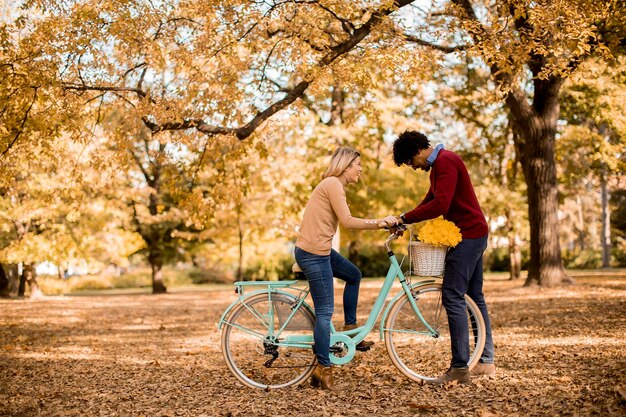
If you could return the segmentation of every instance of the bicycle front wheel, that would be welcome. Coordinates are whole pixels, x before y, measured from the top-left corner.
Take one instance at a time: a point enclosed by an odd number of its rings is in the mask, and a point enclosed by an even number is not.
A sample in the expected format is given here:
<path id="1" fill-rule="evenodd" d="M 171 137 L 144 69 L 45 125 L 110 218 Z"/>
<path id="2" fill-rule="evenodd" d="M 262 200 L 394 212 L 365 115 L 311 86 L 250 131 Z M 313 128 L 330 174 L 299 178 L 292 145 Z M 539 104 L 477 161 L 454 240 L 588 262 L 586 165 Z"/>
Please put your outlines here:
<path id="1" fill-rule="evenodd" d="M 295 298 L 284 294 L 264 293 L 243 300 L 232 312 L 225 321 L 221 341 L 222 352 L 227 365 L 237 379 L 248 387 L 266 389 L 277 389 L 300 383 L 312 374 L 317 359 L 311 347 L 298 347 L 288 346 L 281 343 L 288 336 L 308 335 L 312 341 L 315 318 L 311 310 L 302 305 L 289 320 Z M 284 327 L 280 334 L 275 334 Z"/>
<path id="2" fill-rule="evenodd" d="M 451 360 L 451 345 L 447 314 L 442 304 L 441 289 L 441 284 L 433 283 L 414 288 L 415 302 L 424 320 L 419 317 L 413 309 L 406 294 L 399 298 L 391 308 L 384 324 L 385 345 L 392 362 L 403 374 L 415 381 L 422 381 L 431 380 L 439 376 L 449 368 Z M 481 314 L 476 304 L 466 294 L 467 316 L 469 335 L 470 356 L 469 367 L 473 368 L 480 358 L 485 344 L 485 325 Z M 425 327 L 427 322 L 434 332 Z"/>

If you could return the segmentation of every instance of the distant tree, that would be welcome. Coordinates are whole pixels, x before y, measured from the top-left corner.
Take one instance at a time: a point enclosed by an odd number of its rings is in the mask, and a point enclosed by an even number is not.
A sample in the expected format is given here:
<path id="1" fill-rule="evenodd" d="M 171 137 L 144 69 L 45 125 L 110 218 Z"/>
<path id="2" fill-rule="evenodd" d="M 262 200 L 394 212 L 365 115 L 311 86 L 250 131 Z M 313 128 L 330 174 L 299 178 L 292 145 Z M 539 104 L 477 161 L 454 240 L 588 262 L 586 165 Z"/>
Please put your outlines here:
<path id="1" fill-rule="evenodd" d="M 621 189 L 614 191 L 611 195 L 610 201 L 614 209 L 611 216 L 611 232 L 612 244 L 614 249 L 613 253 L 616 259 L 617 264 L 622 267 L 626 266 L 626 185 L 621 188 Z"/>
<path id="2" fill-rule="evenodd" d="M 95 169 L 90 165 L 97 162 L 97 158 L 91 158 L 85 147 L 75 143 L 65 136 L 56 141 L 55 155 L 42 154 L 26 157 L 27 150 L 20 144 L 11 152 L 19 158 L 12 168 L 21 172 L 14 179 L 10 187 L 3 188 L 0 193 L 0 263 L 10 266 L 22 264 L 23 277 L 20 291 L 22 296 L 27 282 L 31 285 L 31 296 L 37 296 L 37 281 L 35 265 L 47 261 L 56 266 L 62 278 L 67 267 L 88 264 L 103 266 L 112 263 L 120 265 L 126 257 L 137 250 L 142 244 L 137 235 L 125 231 L 127 219 L 120 201 L 115 196 L 115 174 L 104 166 Z"/>
<path id="3" fill-rule="evenodd" d="M 595 192 L 592 198 L 596 202 L 600 194 L 600 237 L 603 267 L 610 267 L 611 242 L 610 223 L 610 193 L 624 188 L 623 174 L 626 170 L 626 158 L 623 151 L 626 146 L 626 117 L 624 113 L 626 90 L 624 83 L 626 79 L 626 57 L 620 56 L 610 65 L 595 59 L 586 61 L 580 74 L 566 83 L 562 98 L 562 113 L 568 124 L 557 142 L 557 160 L 562 168 L 560 179 L 565 188 L 575 199 L 580 200 L 580 196 L 585 194 L 585 188 L 591 187 Z M 579 239 L 584 239 L 585 226 L 596 221 L 582 221 L 583 214 L 590 215 L 589 211 L 579 207 Z"/>

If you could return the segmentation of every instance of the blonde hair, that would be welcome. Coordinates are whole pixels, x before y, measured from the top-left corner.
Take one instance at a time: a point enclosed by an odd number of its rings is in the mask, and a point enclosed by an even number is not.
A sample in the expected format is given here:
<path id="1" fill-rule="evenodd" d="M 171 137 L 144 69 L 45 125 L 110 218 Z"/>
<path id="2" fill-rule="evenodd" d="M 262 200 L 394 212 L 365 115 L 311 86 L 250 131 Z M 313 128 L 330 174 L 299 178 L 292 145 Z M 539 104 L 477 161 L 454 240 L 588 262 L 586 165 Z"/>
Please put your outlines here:
<path id="1" fill-rule="evenodd" d="M 333 176 L 337 177 L 341 175 L 350 165 L 356 158 L 360 157 L 360 153 L 355 149 L 350 147 L 344 146 L 345 147 L 340 147 L 335 150 L 332 156 L 328 167 L 323 175 L 323 179 Z"/>

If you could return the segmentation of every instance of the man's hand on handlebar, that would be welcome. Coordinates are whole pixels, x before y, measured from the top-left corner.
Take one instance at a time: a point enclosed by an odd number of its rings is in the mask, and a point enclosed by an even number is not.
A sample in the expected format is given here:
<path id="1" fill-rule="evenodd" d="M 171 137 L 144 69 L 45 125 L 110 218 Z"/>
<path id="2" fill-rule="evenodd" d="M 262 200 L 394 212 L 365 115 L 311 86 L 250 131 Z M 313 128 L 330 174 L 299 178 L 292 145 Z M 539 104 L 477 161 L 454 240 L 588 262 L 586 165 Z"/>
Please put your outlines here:
<path id="1" fill-rule="evenodd" d="M 404 232 L 407 230 L 407 226 L 404 224 L 399 224 L 390 228 L 389 229 L 390 234 L 393 234 L 397 236 L 398 237 L 402 237 Z"/>
<path id="2" fill-rule="evenodd" d="M 387 216 L 379 221 L 377 225 L 381 228 L 385 228 L 386 229 L 394 227 L 398 224 L 398 219 L 394 216 Z"/>

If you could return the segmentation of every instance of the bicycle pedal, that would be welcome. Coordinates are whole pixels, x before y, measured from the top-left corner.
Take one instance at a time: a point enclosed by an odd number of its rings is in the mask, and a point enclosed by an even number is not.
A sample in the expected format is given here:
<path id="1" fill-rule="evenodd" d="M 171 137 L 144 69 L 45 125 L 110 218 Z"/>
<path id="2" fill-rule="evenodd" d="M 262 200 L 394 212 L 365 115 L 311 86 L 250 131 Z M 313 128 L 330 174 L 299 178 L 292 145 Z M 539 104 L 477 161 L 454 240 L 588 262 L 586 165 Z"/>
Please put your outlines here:
<path id="1" fill-rule="evenodd" d="M 371 348 L 371 346 L 358 346 L 357 344 L 356 349 L 358 351 L 365 352 L 370 350 Z"/>

